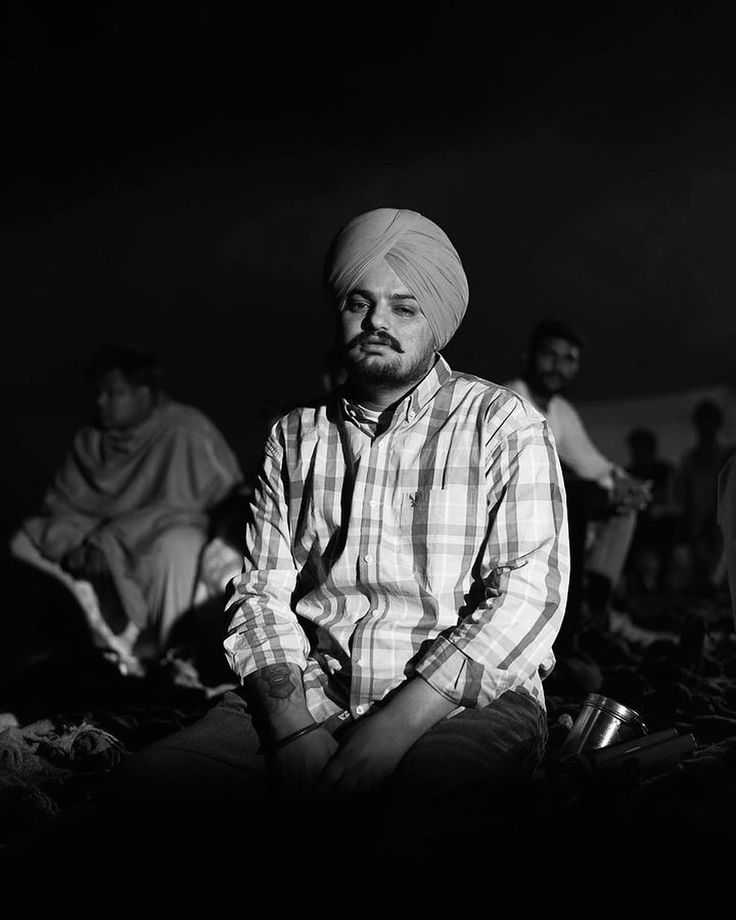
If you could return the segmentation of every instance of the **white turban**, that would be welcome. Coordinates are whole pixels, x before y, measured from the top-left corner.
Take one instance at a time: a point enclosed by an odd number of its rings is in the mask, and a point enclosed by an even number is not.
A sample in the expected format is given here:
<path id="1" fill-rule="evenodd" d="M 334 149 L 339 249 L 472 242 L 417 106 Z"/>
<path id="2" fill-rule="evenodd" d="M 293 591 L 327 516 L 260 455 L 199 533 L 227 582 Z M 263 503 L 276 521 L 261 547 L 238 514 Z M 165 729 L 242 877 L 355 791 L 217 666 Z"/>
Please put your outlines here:
<path id="1" fill-rule="evenodd" d="M 409 291 L 415 296 L 433 334 L 437 351 L 451 339 L 461 322 L 468 304 L 469 293 L 467 279 L 458 254 L 444 231 L 430 220 L 415 211 L 390 208 L 379 208 L 359 215 L 346 224 L 336 235 L 326 257 L 324 278 L 327 291 L 342 310 L 346 298 L 369 268 L 382 260 L 386 261 Z"/>

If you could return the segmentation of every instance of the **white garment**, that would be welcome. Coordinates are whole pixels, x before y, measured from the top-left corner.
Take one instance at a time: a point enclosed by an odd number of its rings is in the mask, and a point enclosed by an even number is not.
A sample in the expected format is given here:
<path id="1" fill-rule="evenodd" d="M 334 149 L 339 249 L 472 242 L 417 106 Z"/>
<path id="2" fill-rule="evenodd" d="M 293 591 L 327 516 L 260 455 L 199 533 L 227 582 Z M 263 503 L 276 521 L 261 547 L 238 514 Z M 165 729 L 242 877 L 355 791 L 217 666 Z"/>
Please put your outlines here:
<path id="1" fill-rule="evenodd" d="M 568 400 L 559 395 L 552 396 L 545 410 L 534 401 L 528 386 L 524 380 L 518 378 L 505 382 L 505 386 L 527 400 L 546 416 L 556 444 L 560 460 L 581 478 L 595 481 L 604 488 L 611 490 L 613 486 L 613 471 L 617 466 L 602 455 L 592 442 L 577 411 Z"/>
<path id="2" fill-rule="evenodd" d="M 518 377 L 504 384 L 544 414 L 552 432 L 561 462 L 582 479 L 591 480 L 610 492 L 614 486 L 614 473 L 621 470 L 618 466 L 601 454 L 591 440 L 577 411 L 568 400 L 559 395 L 552 396 L 546 410 L 536 403 L 525 381 Z M 615 586 L 619 580 L 629 552 L 637 521 L 637 511 L 631 510 L 611 516 L 604 521 L 589 522 L 589 546 L 585 563 L 585 569 L 603 576 Z"/>
<path id="3" fill-rule="evenodd" d="M 115 653 L 121 661 L 129 661 L 132 657 L 132 649 L 139 630 L 131 623 L 132 628 L 121 635 L 114 634 L 103 616 L 95 589 L 89 581 L 75 578 L 68 573 L 57 563 L 42 556 L 38 549 L 20 528 L 12 536 L 9 546 L 11 554 L 18 559 L 44 571 L 62 583 L 72 594 L 79 604 L 85 616 L 93 644 L 98 647 Z"/>
<path id="4" fill-rule="evenodd" d="M 167 647 L 171 631 L 183 613 L 225 591 L 227 584 L 242 569 L 242 556 L 219 537 L 204 545 L 205 535 L 196 528 L 176 527 L 164 532 L 152 545 L 149 551 L 156 562 L 154 569 L 158 574 L 149 587 L 151 610 L 150 622 L 157 627 L 159 644 L 162 651 Z M 11 538 L 9 548 L 14 557 L 45 572 L 60 581 L 73 595 L 83 611 L 94 645 L 117 656 L 119 663 L 135 668 L 134 646 L 141 630 L 130 622 L 122 634 L 113 633 L 102 611 L 96 590 L 89 581 L 73 577 L 57 563 L 44 557 L 22 529 L 18 529 Z"/>

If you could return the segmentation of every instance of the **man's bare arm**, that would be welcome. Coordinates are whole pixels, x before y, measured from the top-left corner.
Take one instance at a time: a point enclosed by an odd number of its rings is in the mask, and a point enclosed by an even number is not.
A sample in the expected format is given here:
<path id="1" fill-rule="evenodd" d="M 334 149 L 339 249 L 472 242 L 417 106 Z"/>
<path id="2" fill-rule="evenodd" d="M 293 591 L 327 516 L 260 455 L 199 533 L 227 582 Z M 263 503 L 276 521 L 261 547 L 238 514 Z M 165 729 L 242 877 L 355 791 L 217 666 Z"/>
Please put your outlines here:
<path id="1" fill-rule="evenodd" d="M 320 777 L 318 791 L 345 793 L 364 791 L 380 785 L 393 770 L 409 748 L 435 724 L 457 708 L 456 704 L 444 697 L 422 678 L 416 677 L 402 686 L 389 702 L 375 713 L 360 721 L 344 744 L 332 759 Z"/>
<path id="2" fill-rule="evenodd" d="M 307 708 L 300 667 L 293 664 L 275 664 L 266 666 L 248 676 L 244 682 L 246 690 L 270 728 L 272 735 L 272 740 L 276 741 L 310 724 L 314 721 Z"/>
<path id="3" fill-rule="evenodd" d="M 299 800 L 311 791 L 324 768 L 336 750 L 337 744 L 330 733 L 322 727 L 315 727 L 315 722 L 307 708 L 301 673 L 297 665 L 280 664 L 263 667 L 245 679 L 245 688 L 266 723 L 265 729 L 270 737 L 264 739 L 266 745 L 275 746 L 275 766 L 285 793 Z M 301 729 L 312 727 L 307 733 L 301 734 Z M 299 733 L 294 740 L 289 739 L 295 733 Z M 284 746 L 278 744 L 288 738 Z"/>

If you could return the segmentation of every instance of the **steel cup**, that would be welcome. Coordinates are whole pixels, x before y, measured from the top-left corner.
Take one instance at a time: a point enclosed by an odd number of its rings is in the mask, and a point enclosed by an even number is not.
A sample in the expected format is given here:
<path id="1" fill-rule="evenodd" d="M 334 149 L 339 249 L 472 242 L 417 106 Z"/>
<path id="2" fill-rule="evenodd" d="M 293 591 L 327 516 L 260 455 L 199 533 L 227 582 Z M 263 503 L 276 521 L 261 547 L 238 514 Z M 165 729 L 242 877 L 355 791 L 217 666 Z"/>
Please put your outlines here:
<path id="1" fill-rule="evenodd" d="M 602 748 L 641 737 L 648 734 L 648 729 L 642 717 L 634 710 L 608 697 L 592 693 L 587 695 L 567 737 L 560 750 L 559 757 L 561 759 L 589 750 Z"/>

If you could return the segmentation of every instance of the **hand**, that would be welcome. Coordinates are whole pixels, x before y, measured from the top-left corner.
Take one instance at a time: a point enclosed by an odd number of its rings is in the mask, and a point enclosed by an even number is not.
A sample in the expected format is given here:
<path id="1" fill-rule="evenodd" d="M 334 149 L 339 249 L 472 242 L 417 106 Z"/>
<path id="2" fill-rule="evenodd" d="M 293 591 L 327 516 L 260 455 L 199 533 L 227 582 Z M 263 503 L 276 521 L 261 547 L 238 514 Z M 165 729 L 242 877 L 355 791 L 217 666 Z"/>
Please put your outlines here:
<path id="1" fill-rule="evenodd" d="M 617 513 L 623 513 L 634 510 L 642 510 L 648 506 L 652 499 L 652 482 L 638 479 L 625 473 L 619 472 L 615 477 L 613 490 L 611 496 L 611 502 L 615 508 Z"/>
<path id="2" fill-rule="evenodd" d="M 74 577 L 84 577 L 86 568 L 86 554 L 84 545 L 80 545 L 67 552 L 61 560 L 61 567 Z"/>
<path id="3" fill-rule="evenodd" d="M 75 578 L 85 578 L 102 575 L 109 571 L 106 558 L 100 549 L 90 543 L 83 543 L 73 549 L 65 555 L 61 562 L 62 567 Z"/>
<path id="4" fill-rule="evenodd" d="M 300 799 L 312 792 L 320 775 L 339 746 L 330 732 L 321 727 L 277 750 L 274 755 L 274 765 L 281 784 L 283 793 L 287 798 Z"/>
<path id="5" fill-rule="evenodd" d="M 315 793 L 319 796 L 329 796 L 344 798 L 354 795 L 362 795 L 374 792 L 393 771 L 413 741 L 408 732 L 402 731 L 400 722 L 390 719 L 384 711 L 363 718 L 353 729 L 323 771 L 315 787 Z"/>

